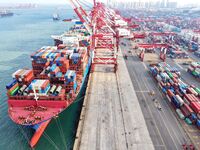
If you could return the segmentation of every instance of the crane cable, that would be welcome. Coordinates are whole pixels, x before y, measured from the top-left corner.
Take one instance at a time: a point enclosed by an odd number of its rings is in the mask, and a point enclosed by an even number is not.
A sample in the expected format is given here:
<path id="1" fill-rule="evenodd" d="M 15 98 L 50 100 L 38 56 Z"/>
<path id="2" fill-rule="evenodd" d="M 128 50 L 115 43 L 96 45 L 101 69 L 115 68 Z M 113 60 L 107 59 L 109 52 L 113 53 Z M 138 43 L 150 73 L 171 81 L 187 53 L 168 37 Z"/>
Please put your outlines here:
<path id="1" fill-rule="evenodd" d="M 65 138 L 64 134 L 61 123 L 60 122 L 59 117 L 58 116 L 55 120 L 56 120 L 56 123 L 58 127 L 62 141 L 65 147 L 66 150 L 67 148 L 67 146 L 65 142 Z M 58 120 L 58 121 L 57 122 L 57 120 Z"/>
<path id="2" fill-rule="evenodd" d="M 49 135 L 44 131 L 43 135 L 49 142 L 51 144 L 58 150 L 59 150 L 58 146 L 56 144 L 50 137 L 51 136 L 47 136 Z"/>

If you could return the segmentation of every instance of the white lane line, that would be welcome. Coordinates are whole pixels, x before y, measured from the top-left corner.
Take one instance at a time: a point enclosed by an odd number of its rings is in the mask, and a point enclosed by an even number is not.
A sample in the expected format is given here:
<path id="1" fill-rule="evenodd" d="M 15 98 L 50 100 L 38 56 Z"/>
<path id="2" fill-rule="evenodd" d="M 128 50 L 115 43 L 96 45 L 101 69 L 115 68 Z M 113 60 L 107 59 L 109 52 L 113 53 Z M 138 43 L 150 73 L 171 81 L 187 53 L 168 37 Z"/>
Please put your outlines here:
<path id="1" fill-rule="evenodd" d="M 168 111 L 166 112 L 169 112 L 169 115 L 173 115 L 171 116 L 175 118 L 175 122 L 179 130 L 180 131 L 182 136 L 185 137 L 185 133 L 183 136 L 183 132 L 181 132 L 182 130 L 185 131 L 182 127 L 181 129 L 181 125 L 179 121 L 178 123 L 178 120 L 176 116 L 174 115 L 177 115 L 172 112 L 174 110 L 171 110 L 171 108 L 167 102 L 167 104 L 168 106 L 166 107 L 169 107 L 171 111 Z M 158 92 L 158 93 L 164 100 L 166 97 L 167 96 L 163 96 L 162 92 Z M 176 138 L 177 140 L 178 138 L 179 143 L 182 144 L 180 140 L 177 136 L 178 135 L 174 134 Z M 164 113 L 165 119 L 166 117 L 169 121 L 169 119 L 166 115 L 166 113 Z M 171 125 L 171 129 L 174 131 L 173 125 L 172 127 Z M 144 83 L 147 83 L 147 79 L 145 77 L 146 82 Z M 162 112 L 166 111 L 167 110 L 165 110 Z"/>
<path id="2" fill-rule="evenodd" d="M 176 65 L 183 70 L 184 70 L 184 68 L 176 62 L 175 63 Z"/>
<path id="3" fill-rule="evenodd" d="M 164 145 L 164 148 L 167 149 L 166 147 L 166 143 L 164 141 L 162 136 L 161 135 L 160 130 L 159 130 L 154 117 L 153 116 L 151 109 L 148 104 L 147 107 L 148 111 L 149 109 L 150 115 L 155 125 L 155 127 L 159 135 L 161 140 Z M 142 95 L 146 103 L 147 103 L 147 100 L 143 92 Z M 133 69 L 131 69 L 131 73 L 132 72 L 135 77 L 136 75 Z M 137 80 L 136 81 L 138 85 L 139 89 L 141 89 L 140 85 Z M 157 142 L 157 138 L 155 138 L 156 140 Z"/>
<path id="4" fill-rule="evenodd" d="M 169 128 L 166 123 L 165 121 L 167 121 L 163 118 L 163 114 L 162 116 L 161 112 L 158 113 L 160 117 L 158 118 L 161 118 L 164 124 L 164 125 L 166 128 L 175 146 L 177 150 L 179 149 L 177 146 L 173 136 L 172 135 Z M 143 79 L 147 81 L 146 82 L 144 81 L 143 80 L 144 86 L 148 89 L 149 89 L 147 84 L 145 83 L 148 82 L 146 78 Z M 178 140 L 180 142 L 178 138 L 176 136 L 175 134 L 175 136 Z M 164 115 L 167 120 L 168 118 Z M 172 126 L 172 130 L 173 132 L 173 128 Z"/>
<path id="5" fill-rule="evenodd" d="M 137 93 L 141 93 L 139 92 L 144 93 L 149 93 L 151 91 L 134 91 Z"/>
<path id="6" fill-rule="evenodd" d="M 148 70 L 146 64 L 143 62 L 142 63 L 144 67 L 146 69 L 144 70 Z"/>

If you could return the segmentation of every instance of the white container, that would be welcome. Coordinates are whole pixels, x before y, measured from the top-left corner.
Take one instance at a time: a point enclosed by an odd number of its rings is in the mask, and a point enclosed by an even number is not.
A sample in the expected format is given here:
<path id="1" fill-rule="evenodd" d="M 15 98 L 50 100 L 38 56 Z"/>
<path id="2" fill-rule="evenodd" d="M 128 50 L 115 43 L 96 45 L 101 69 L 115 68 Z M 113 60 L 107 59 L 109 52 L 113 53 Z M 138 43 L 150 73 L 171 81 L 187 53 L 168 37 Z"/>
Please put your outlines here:
<path id="1" fill-rule="evenodd" d="M 161 82 L 162 80 L 161 76 L 158 74 L 157 74 L 156 78 L 158 82 Z"/>
<path id="2" fill-rule="evenodd" d="M 198 96 L 198 94 L 191 86 L 190 89 L 194 94 L 196 96 Z"/>
<path id="3" fill-rule="evenodd" d="M 183 99 L 178 95 L 176 95 L 176 97 L 180 103 L 180 105 L 181 107 L 184 103 Z"/>
<path id="4" fill-rule="evenodd" d="M 129 36 L 130 35 L 130 31 L 126 29 L 122 28 L 118 28 L 117 31 L 118 29 L 119 36 Z"/>

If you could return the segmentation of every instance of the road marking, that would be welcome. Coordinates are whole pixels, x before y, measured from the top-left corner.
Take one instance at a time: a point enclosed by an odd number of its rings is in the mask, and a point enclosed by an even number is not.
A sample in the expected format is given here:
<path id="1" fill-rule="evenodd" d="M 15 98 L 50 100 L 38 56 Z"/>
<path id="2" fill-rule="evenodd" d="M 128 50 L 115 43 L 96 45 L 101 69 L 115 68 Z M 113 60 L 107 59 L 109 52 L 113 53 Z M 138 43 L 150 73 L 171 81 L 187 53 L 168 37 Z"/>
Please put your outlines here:
<path id="1" fill-rule="evenodd" d="M 187 131 L 192 132 L 198 132 L 200 130 L 190 129 Z"/>
<path id="2" fill-rule="evenodd" d="M 193 136 L 194 139 L 198 139 L 200 137 L 198 136 Z"/>
<path id="3" fill-rule="evenodd" d="M 167 149 L 166 147 L 166 143 L 164 141 L 162 136 L 161 135 L 160 130 L 159 130 L 154 117 L 153 116 L 151 109 L 150 110 L 149 105 L 147 105 L 147 107 L 150 113 L 150 115 L 155 124 L 155 128 L 156 128 L 161 140 L 164 145 L 165 143 L 164 148 Z M 146 103 L 147 103 L 147 100 L 143 93 L 142 94 L 142 95 Z M 140 85 L 136 79 L 136 83 L 138 84 L 139 89 L 141 89 Z M 131 69 L 132 72 L 134 76 L 136 76 L 135 72 L 133 72 L 135 71 Z M 157 142 L 157 137 L 156 140 Z M 155 131 L 154 130 L 154 132 L 155 132 Z M 150 134 L 150 133 L 149 132 L 149 134 Z"/>
<path id="4" fill-rule="evenodd" d="M 160 117 L 162 120 L 171 138 L 177 150 L 178 150 L 178 148 L 174 139 L 174 138 L 171 133 L 167 125 L 166 124 L 165 120 L 164 119 L 163 117 L 164 115 L 167 120 L 169 118 L 165 116 L 165 114 L 164 112 L 162 116 L 160 111 L 158 114 L 160 115 Z M 143 82 L 146 88 L 149 89 L 148 87 L 149 87 L 146 83 L 148 82 L 146 78 L 143 79 L 147 81 L 145 82 Z M 181 143 L 179 139 L 180 138 L 177 138 L 176 134 L 174 134 L 178 141 Z M 171 128 L 172 130 L 173 132 L 173 127 Z"/>
<path id="5" fill-rule="evenodd" d="M 183 129 L 183 131 L 188 132 L 186 130 L 188 129 L 183 128 L 181 128 L 181 125 L 185 126 L 189 126 L 186 124 L 182 124 L 179 122 L 178 121 L 178 120 L 176 116 L 177 115 L 173 113 L 173 110 L 169 111 L 169 113 L 175 117 L 175 121 L 177 126 L 179 127 L 177 128 L 181 131 Z M 165 98 L 161 92 L 159 92 L 159 95 L 163 98 Z M 193 142 L 194 143 L 193 139 L 190 137 L 189 133 L 187 134 Z M 169 103 L 168 106 L 171 110 L 172 109 L 170 105 L 169 107 Z M 183 137 L 184 137 L 186 136 L 182 133 L 181 133 Z M 178 139 L 176 135 L 175 135 L 178 140 L 179 142 L 179 137 Z M 195 128 L 196 132 L 198 132 L 197 128 L 196 130 Z M 173 131 L 173 126 L 172 129 Z M 146 78 L 145 77 L 145 79 L 146 79 Z M 164 114 L 165 116 L 165 113 Z M 184 135 L 185 136 L 183 136 L 183 135 Z M 187 138 L 186 137 L 186 139 L 187 139 Z"/>
<path id="6" fill-rule="evenodd" d="M 143 62 L 142 63 L 144 67 L 146 69 L 144 70 L 148 70 L 146 64 Z"/>
<path id="7" fill-rule="evenodd" d="M 137 93 L 141 93 L 139 92 L 144 93 L 149 93 L 151 91 L 134 91 Z"/>
<path id="8" fill-rule="evenodd" d="M 176 65 L 183 70 L 184 70 L 184 68 L 176 62 L 175 63 Z"/>
<path id="9" fill-rule="evenodd" d="M 165 145 L 153 145 L 156 147 L 165 147 Z"/>

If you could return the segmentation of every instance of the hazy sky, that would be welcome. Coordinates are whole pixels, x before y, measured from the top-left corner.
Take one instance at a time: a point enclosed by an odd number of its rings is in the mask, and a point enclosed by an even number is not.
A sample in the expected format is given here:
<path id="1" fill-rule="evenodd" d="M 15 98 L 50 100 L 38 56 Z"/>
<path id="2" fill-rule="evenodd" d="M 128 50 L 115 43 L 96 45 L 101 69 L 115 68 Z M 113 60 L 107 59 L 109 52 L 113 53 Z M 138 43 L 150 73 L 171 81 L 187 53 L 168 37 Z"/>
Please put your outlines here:
<path id="1" fill-rule="evenodd" d="M 69 0 L 0 0 L 0 3 L 65 3 L 69 2 Z M 191 1 L 187 0 L 175 0 L 181 5 L 189 3 L 199 3 L 200 5 L 200 0 L 189 0 Z M 134 0 L 116 0 L 117 1 L 134 1 Z M 159 1 L 157 0 L 141 0 L 142 1 Z M 92 2 L 92 0 L 83 0 L 86 1 Z M 107 1 L 105 0 L 96 0 L 99 1 Z M 176 1 L 174 0 L 169 0 L 172 1 Z M 140 1 L 139 0 L 135 0 L 136 1 Z"/>

